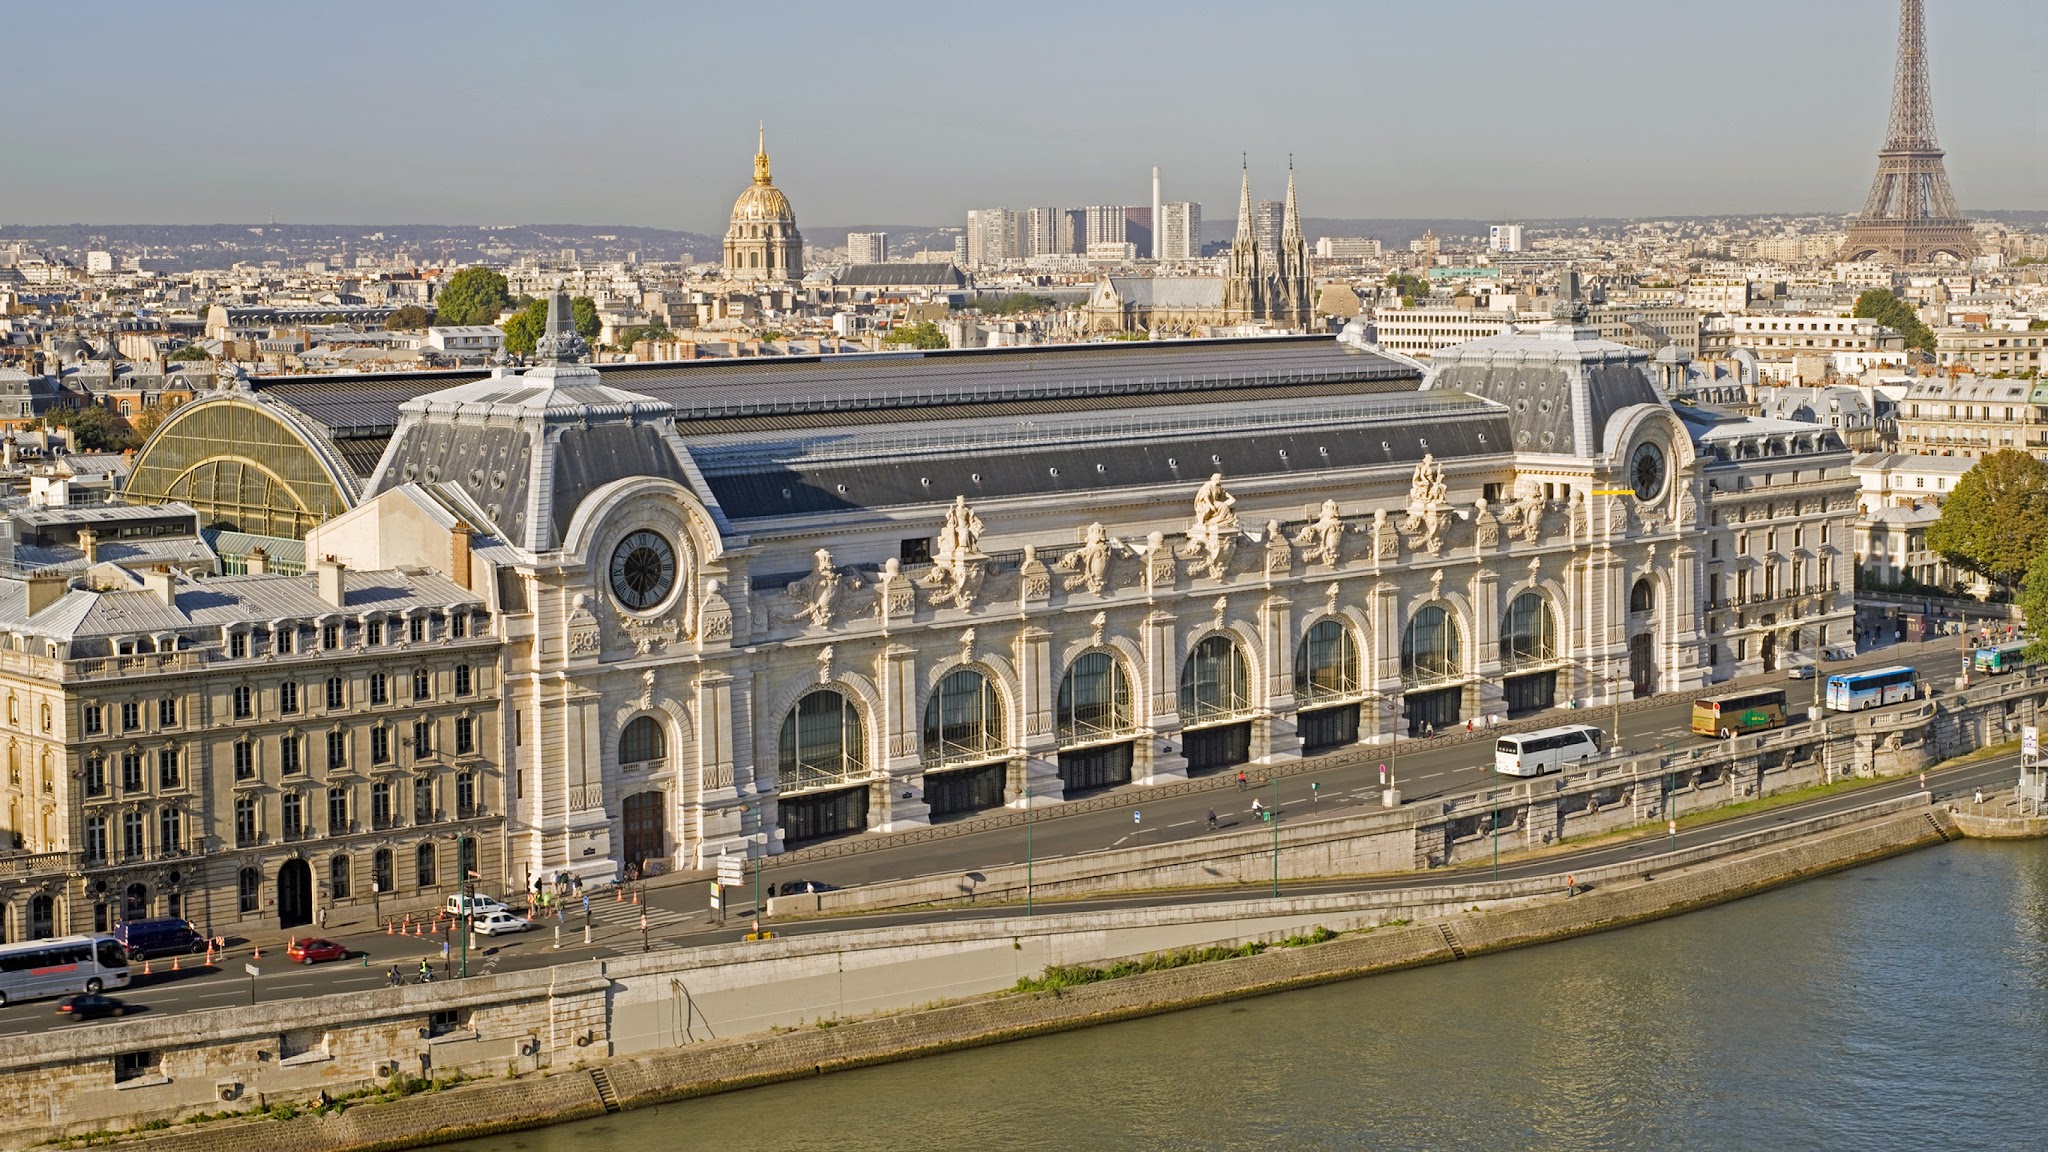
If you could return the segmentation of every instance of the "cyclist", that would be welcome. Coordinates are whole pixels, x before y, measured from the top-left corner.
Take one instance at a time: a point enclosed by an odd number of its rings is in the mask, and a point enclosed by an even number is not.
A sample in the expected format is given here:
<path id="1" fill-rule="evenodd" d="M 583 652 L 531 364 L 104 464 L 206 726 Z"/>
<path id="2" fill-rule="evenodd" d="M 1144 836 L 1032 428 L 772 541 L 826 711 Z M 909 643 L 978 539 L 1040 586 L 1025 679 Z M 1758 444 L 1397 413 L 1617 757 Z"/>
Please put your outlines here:
<path id="1" fill-rule="evenodd" d="M 1214 808 L 1212 807 L 1207 810 L 1206 824 L 1208 830 L 1213 831 L 1218 828 L 1218 819 Z"/>
<path id="2" fill-rule="evenodd" d="M 422 983 L 430 982 L 433 978 L 430 964 L 427 958 L 421 957 L 419 964 L 417 982 Z"/>

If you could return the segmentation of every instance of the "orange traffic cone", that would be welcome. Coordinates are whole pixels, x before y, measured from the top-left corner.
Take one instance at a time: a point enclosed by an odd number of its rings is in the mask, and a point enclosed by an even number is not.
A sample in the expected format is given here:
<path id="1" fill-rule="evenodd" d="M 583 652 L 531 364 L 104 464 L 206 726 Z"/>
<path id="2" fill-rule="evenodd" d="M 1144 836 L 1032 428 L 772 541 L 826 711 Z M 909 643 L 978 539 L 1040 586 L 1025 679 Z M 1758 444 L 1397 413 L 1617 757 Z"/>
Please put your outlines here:
<path id="1" fill-rule="evenodd" d="M 255 946 L 252 953 L 252 959 L 260 959 L 262 955 L 260 944 Z"/>
<path id="2" fill-rule="evenodd" d="M 388 938 L 394 934 L 394 930 L 395 921 L 387 921 L 386 933 Z"/>
<path id="3" fill-rule="evenodd" d="M 623 902 L 624 897 L 623 890 L 615 886 L 615 902 Z"/>
<path id="4" fill-rule="evenodd" d="M 213 949 L 211 943 L 209 942 L 205 955 L 204 965 L 208 967 L 213 966 Z"/>
<path id="5" fill-rule="evenodd" d="M 145 970 L 143 974 L 145 976 L 153 975 L 151 963 L 147 957 L 145 960 Z"/>
<path id="6" fill-rule="evenodd" d="M 173 971 L 176 972 L 181 970 L 180 958 L 174 955 Z"/>

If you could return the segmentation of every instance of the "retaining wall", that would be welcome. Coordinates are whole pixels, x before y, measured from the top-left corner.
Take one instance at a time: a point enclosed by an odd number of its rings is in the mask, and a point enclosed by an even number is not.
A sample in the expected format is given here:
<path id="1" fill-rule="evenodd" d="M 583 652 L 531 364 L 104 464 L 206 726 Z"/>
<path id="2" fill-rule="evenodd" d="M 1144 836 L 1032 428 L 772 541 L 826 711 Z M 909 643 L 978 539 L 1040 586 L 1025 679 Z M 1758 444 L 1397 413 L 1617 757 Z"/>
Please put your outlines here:
<path id="1" fill-rule="evenodd" d="M 164 1152 L 267 1152 L 281 1144 L 312 1152 L 363 1152 L 529 1125 L 542 1102 L 561 1109 L 557 1119 L 574 1119 L 613 1107 L 649 1104 L 1152 1014 L 1471 956 L 1618 927 L 1701 907 L 1948 839 L 1945 814 L 1921 807 L 1731 857 L 1654 874 L 1654 879 L 1616 882 L 1569 900 L 1558 893 L 1487 912 L 1458 914 L 1428 923 L 1384 927 L 1311 947 L 1271 950 L 1256 956 L 1141 975 L 1049 993 L 996 996 L 919 1011 L 775 1033 L 707 1041 L 523 1080 L 469 1087 L 350 1112 L 336 1120 L 230 1122 L 155 1136 L 146 1145 Z"/>

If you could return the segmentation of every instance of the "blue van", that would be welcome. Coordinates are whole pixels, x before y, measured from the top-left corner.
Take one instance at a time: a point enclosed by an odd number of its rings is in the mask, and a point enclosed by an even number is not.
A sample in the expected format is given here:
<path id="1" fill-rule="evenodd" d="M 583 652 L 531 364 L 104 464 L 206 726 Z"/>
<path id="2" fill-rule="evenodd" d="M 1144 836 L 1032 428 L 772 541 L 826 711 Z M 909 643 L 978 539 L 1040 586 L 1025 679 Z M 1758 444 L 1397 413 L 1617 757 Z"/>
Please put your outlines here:
<path id="1" fill-rule="evenodd" d="M 125 922 L 115 925 L 113 935 L 131 960 L 142 960 L 157 956 L 200 953 L 205 951 L 206 941 L 186 920 L 171 918 L 160 918 Z"/>

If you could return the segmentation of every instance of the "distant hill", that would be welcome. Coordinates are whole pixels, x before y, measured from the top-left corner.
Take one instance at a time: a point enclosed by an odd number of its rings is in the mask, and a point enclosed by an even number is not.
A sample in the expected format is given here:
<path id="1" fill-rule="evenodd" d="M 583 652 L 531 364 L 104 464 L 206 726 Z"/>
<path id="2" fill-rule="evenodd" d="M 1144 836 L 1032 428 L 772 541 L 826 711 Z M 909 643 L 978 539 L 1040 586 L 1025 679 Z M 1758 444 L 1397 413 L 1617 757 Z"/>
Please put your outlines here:
<path id="1" fill-rule="evenodd" d="M 403 249 L 425 263 L 497 260 L 574 248 L 583 260 L 616 260 L 636 252 L 641 260 L 718 259 L 722 241 L 692 232 L 632 226 L 558 224 L 494 225 L 224 223 L 201 225 L 118 225 L 96 224 L 0 225 L 0 244 L 22 243 L 39 248 L 112 251 L 119 255 L 147 254 L 183 267 L 221 267 L 238 261 L 295 263 L 321 258 L 335 259 L 369 252 L 384 256 Z"/>

